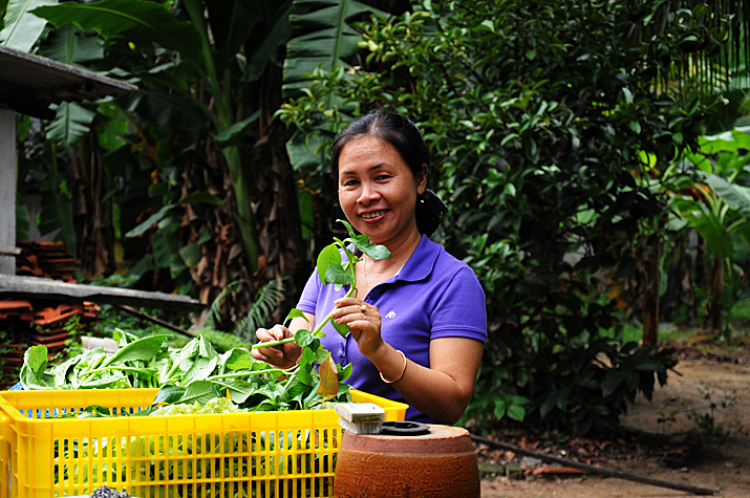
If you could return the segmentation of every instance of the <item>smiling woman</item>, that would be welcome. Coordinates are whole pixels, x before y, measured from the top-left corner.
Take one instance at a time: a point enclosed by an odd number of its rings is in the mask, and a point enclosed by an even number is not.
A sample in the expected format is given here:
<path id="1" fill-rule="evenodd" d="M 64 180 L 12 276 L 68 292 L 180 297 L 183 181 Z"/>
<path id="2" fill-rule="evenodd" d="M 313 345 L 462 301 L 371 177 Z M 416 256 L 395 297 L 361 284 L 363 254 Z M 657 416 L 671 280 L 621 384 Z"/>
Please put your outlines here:
<path id="1" fill-rule="evenodd" d="M 354 370 L 348 382 L 355 388 L 384 397 L 408 403 L 407 419 L 431 423 L 455 423 L 462 416 L 471 397 L 487 333 L 484 292 L 472 270 L 428 238 L 437 227 L 446 208 L 440 199 L 427 188 L 429 177 L 429 153 L 421 134 L 411 120 L 397 113 L 380 110 L 356 120 L 341 133 L 333 145 L 332 169 L 339 188 L 339 201 L 348 221 L 373 243 L 386 246 L 392 255 L 390 259 L 374 260 L 363 254 L 355 266 L 357 296 L 345 297 L 347 289 L 322 284 L 315 271 L 309 279 L 298 305 L 311 323 L 297 317 L 288 328 L 281 325 L 256 331 L 260 342 L 270 342 L 293 336 L 296 330 L 313 326 L 327 317 L 330 309 L 337 308 L 330 314 L 335 323 L 348 325 L 351 332 L 342 338 L 329 323 L 321 330 L 327 334 L 321 341 L 339 365 L 352 364 Z M 262 348 L 255 351 L 256 357 L 280 367 L 292 366 L 299 359 L 300 349 L 294 343 L 278 348 Z"/>

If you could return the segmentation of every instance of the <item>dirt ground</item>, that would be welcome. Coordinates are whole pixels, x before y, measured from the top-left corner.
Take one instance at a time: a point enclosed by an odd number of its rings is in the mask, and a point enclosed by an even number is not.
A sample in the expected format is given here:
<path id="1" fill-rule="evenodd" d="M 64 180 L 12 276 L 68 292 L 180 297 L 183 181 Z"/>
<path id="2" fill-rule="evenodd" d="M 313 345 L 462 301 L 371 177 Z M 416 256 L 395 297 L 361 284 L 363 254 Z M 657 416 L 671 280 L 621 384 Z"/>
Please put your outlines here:
<path id="1" fill-rule="evenodd" d="M 715 496 L 730 498 L 750 497 L 750 349 L 746 346 L 718 352 L 706 344 L 681 345 L 680 361 L 665 387 L 657 389 L 652 400 L 638 399 L 623 421 L 625 427 L 632 430 L 633 438 L 616 438 L 610 441 L 569 440 L 567 445 L 577 448 L 577 460 L 599 466 L 670 482 L 711 490 Z M 625 498 L 663 498 L 694 496 L 688 492 L 617 478 L 564 472 L 556 465 L 497 451 L 491 452 L 479 447 L 480 469 L 484 470 L 482 482 L 482 496 L 486 498 L 596 498 L 600 497 Z M 544 447 L 544 452 L 558 456 L 571 454 L 563 445 Z M 516 445 L 516 436 L 508 438 L 507 442 Z M 504 441 L 503 434 L 497 434 L 498 440 Z M 589 453 L 592 458 L 579 458 Z"/>

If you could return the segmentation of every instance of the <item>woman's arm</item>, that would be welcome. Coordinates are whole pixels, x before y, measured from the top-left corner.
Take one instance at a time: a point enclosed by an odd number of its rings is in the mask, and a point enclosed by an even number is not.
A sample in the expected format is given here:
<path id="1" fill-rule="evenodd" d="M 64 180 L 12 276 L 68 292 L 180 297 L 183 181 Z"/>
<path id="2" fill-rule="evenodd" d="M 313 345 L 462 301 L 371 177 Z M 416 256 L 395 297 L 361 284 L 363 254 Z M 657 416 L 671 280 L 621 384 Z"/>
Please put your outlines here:
<path id="1" fill-rule="evenodd" d="M 296 342 L 291 342 L 279 347 L 272 347 L 255 349 L 251 351 L 252 356 L 257 360 L 263 361 L 278 368 L 286 369 L 296 365 L 301 354 L 301 349 Z M 302 312 L 309 321 L 309 322 L 302 318 L 294 318 L 290 323 L 288 328 L 280 324 L 275 325 L 271 330 L 261 328 L 256 331 L 256 336 L 260 343 L 278 341 L 289 337 L 293 337 L 297 331 L 303 329 L 314 330 L 315 324 L 315 317 L 312 313 Z"/>
<path id="2" fill-rule="evenodd" d="M 456 423 L 464 413 L 472 395 L 484 345 L 478 340 L 460 337 L 446 337 L 432 340 L 430 344 L 430 368 L 426 368 L 407 359 L 405 371 L 403 356 L 391 346 L 385 343 L 369 357 L 386 380 L 397 380 L 392 385 L 404 398 L 410 406 L 431 417 L 448 424 Z"/>
<path id="3" fill-rule="evenodd" d="M 481 341 L 462 337 L 443 337 L 430 340 L 430 368 L 424 367 L 407 359 L 404 369 L 404 357 L 394 348 L 383 340 L 380 332 L 381 320 L 378 308 L 355 298 L 343 298 L 336 301 L 337 307 L 330 315 L 338 323 L 347 323 L 361 353 L 371 361 L 387 381 L 403 396 L 407 403 L 424 414 L 448 424 L 453 424 L 461 418 L 471 398 L 484 345 Z"/>

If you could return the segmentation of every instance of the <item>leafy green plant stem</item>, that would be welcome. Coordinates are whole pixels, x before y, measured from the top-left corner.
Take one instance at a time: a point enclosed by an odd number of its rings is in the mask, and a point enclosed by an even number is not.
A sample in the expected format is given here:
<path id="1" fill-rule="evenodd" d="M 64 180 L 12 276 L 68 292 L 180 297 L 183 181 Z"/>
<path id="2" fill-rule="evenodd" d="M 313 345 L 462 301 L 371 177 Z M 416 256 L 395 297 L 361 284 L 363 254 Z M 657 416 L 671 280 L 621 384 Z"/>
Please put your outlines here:
<path id="1" fill-rule="evenodd" d="M 244 372 L 217 375 L 206 378 L 207 381 L 211 381 L 234 378 L 245 378 L 252 375 L 261 375 L 269 373 L 273 373 L 278 372 L 288 374 L 293 374 L 298 367 L 296 366 L 289 369 L 271 369 L 257 370 L 250 372 Z"/>
<path id="2" fill-rule="evenodd" d="M 273 347 L 290 343 L 296 341 L 296 337 L 291 337 L 277 341 L 262 343 L 257 344 L 252 346 L 251 349 L 256 349 L 268 347 Z M 331 319 L 331 315 L 330 314 L 313 330 L 312 335 L 316 337 L 320 337 L 322 335 L 321 330 Z M 352 286 L 345 296 L 345 297 L 349 297 L 356 293 L 356 287 Z M 339 330 L 339 332 L 343 338 L 346 334 Z"/>

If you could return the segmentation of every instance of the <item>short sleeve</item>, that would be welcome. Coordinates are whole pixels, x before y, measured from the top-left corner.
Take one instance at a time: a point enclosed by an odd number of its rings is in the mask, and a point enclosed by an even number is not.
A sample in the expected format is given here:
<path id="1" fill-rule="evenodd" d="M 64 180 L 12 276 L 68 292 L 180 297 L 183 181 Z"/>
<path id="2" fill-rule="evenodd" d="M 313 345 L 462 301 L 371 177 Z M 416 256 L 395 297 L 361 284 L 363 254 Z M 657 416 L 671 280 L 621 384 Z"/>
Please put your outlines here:
<path id="1" fill-rule="evenodd" d="M 300 311 L 315 315 L 322 284 L 318 275 L 317 269 L 313 271 L 304 288 L 297 306 Z"/>
<path id="2" fill-rule="evenodd" d="M 431 331 L 431 339 L 447 337 L 464 337 L 478 340 L 486 344 L 487 337 L 487 323 L 486 300 L 484 292 L 475 274 L 468 265 L 462 265 L 443 291 L 430 317 Z"/>

